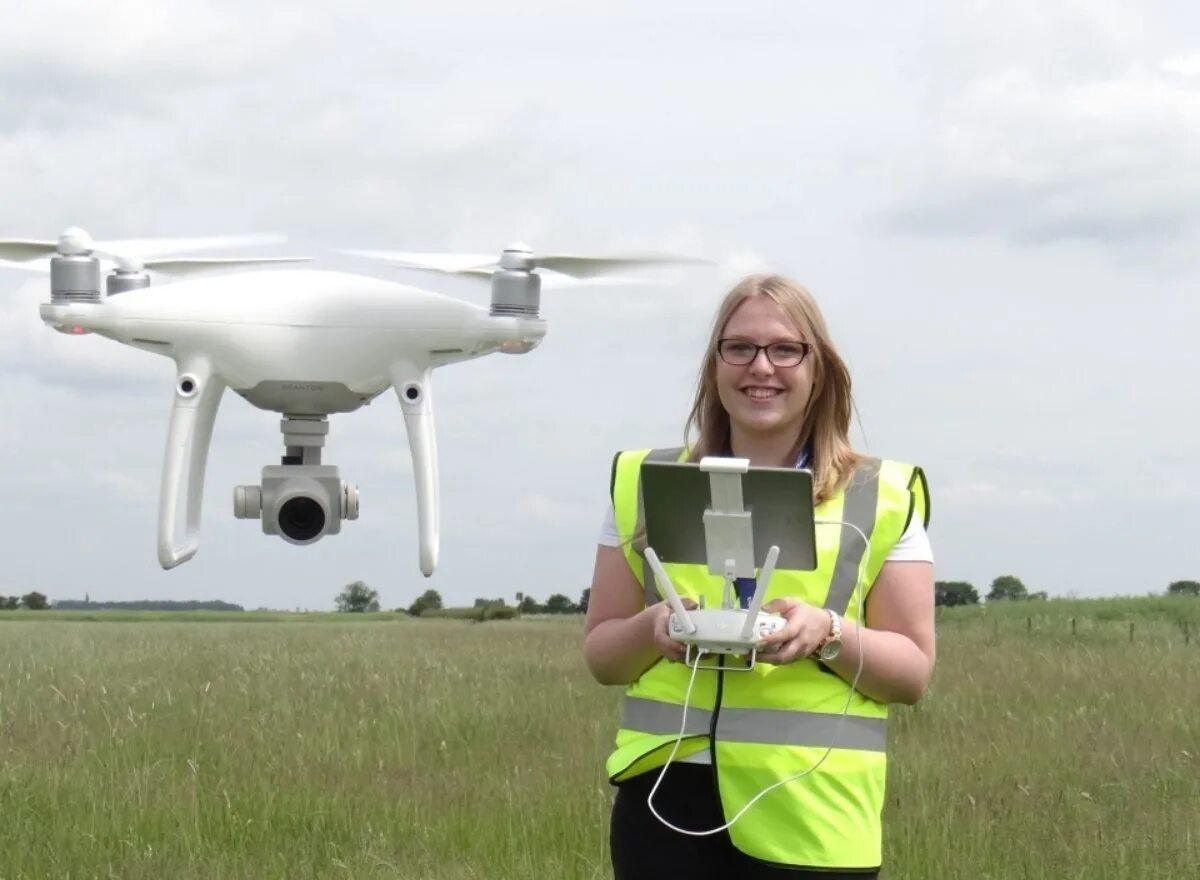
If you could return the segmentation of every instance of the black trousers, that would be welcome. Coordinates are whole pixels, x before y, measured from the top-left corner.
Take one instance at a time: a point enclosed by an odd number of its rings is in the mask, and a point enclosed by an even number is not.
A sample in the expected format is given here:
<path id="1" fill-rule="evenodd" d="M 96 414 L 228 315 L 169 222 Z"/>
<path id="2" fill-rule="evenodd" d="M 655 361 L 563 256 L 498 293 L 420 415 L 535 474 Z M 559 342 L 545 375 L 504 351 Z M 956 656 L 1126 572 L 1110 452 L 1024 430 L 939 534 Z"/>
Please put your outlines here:
<path id="1" fill-rule="evenodd" d="M 794 868 L 765 863 L 746 855 L 734 847 L 727 832 L 698 837 L 680 834 L 663 825 L 649 810 L 646 800 L 661 770 L 655 769 L 624 782 L 619 786 L 613 805 L 610 830 L 610 847 L 615 880 L 659 880 L 670 877 L 682 877 L 691 880 L 869 880 L 879 877 L 876 870 L 847 872 Z M 682 763 L 670 766 L 654 798 L 655 810 L 672 825 L 689 830 L 708 830 L 726 823 L 717 793 L 712 768 L 706 765 Z M 751 819 L 749 814 L 740 821 Z"/>

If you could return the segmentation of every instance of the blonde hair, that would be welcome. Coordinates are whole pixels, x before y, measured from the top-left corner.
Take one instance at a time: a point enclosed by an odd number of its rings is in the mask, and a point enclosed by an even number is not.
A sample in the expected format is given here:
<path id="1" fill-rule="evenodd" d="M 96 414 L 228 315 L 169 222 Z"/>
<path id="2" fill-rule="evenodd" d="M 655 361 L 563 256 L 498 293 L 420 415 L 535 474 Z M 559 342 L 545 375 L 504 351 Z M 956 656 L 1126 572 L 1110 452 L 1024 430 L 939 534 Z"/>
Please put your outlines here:
<path id="1" fill-rule="evenodd" d="M 696 461 L 707 455 L 725 455 L 730 447 L 730 418 L 719 398 L 716 383 L 716 356 L 717 342 L 734 311 L 751 296 L 766 296 L 776 303 L 813 346 L 809 356 L 813 361 L 813 388 L 803 421 L 792 450 L 793 458 L 806 443 L 812 447 L 809 468 L 813 471 L 815 501 L 820 504 L 843 490 L 863 457 L 852 449 L 849 438 L 849 428 L 853 405 L 850 375 L 845 363 L 832 344 L 824 319 L 811 293 L 801 285 L 780 275 L 761 274 L 746 277 L 730 290 L 717 311 L 701 368 L 694 402 L 685 427 L 685 437 L 690 438 L 694 431 L 698 436 L 689 453 L 688 461 Z"/>

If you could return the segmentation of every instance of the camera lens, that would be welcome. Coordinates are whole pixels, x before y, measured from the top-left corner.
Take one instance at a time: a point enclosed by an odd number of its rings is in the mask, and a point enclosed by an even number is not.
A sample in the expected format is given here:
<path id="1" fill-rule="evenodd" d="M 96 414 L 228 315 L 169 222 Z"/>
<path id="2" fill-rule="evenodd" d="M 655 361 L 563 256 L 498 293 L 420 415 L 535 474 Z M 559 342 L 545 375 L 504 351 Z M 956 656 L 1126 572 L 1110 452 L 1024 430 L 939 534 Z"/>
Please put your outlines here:
<path id="1" fill-rule="evenodd" d="M 279 509 L 278 519 L 280 531 L 287 537 L 295 541 L 307 541 L 318 537 L 325 529 L 326 517 L 324 510 L 316 500 L 307 496 L 297 496 L 286 501 Z"/>

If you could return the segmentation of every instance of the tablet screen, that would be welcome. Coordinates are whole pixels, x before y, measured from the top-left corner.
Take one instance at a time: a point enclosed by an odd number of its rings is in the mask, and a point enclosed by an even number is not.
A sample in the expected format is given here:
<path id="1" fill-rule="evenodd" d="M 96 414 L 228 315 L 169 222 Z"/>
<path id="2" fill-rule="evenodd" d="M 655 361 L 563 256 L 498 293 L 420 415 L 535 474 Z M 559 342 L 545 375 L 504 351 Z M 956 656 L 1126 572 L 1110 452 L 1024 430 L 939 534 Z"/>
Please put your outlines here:
<path id="1" fill-rule="evenodd" d="M 780 570 L 815 570 L 816 560 L 812 473 L 804 469 L 751 467 L 741 478 L 744 510 L 751 512 L 755 567 L 762 567 L 770 546 L 779 545 L 780 553 L 776 568 Z M 644 508 L 647 543 L 664 563 L 708 564 L 703 515 L 711 506 L 709 473 L 701 470 L 697 462 L 644 462 L 641 467 L 641 488 Z"/>

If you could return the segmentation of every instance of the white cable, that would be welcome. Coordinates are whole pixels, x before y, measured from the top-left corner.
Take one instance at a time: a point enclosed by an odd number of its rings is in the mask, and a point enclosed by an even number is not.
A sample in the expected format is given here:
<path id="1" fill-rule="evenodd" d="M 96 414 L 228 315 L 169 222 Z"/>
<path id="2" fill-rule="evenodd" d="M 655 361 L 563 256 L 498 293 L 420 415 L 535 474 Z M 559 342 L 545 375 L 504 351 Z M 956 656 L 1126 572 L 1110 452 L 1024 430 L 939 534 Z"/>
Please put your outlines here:
<path id="1" fill-rule="evenodd" d="M 702 836 L 715 832 L 693 832 L 678 828 L 667 821 L 655 810 L 652 802 L 653 798 L 680 746 L 686 730 L 686 719 L 690 696 L 702 658 L 708 652 L 702 648 L 698 648 L 695 661 L 692 665 L 692 671 L 684 698 L 680 731 L 671 752 L 647 798 L 647 805 L 652 814 L 665 826 L 680 833 L 697 836 Z"/>
<path id="2" fill-rule="evenodd" d="M 836 745 L 840 731 L 856 692 L 858 683 L 864 668 L 865 651 L 861 639 L 861 628 L 865 627 L 863 593 L 861 588 L 864 579 L 863 570 L 869 559 L 869 541 L 864 533 L 855 524 L 839 520 L 815 520 L 815 524 L 834 524 L 848 526 L 862 537 L 864 545 L 863 557 L 860 562 L 854 591 L 858 596 L 858 611 L 855 630 L 858 644 L 859 656 L 856 670 L 848 691 L 846 702 L 840 715 L 830 744 L 822 755 L 813 765 L 801 772 L 778 781 L 763 789 L 752 798 L 724 825 L 704 831 L 694 831 L 678 828 L 663 818 L 654 808 L 652 800 L 680 746 L 686 730 L 686 716 L 691 693 L 702 656 L 707 652 L 703 649 L 699 649 L 684 697 L 680 732 L 669 756 L 647 798 L 647 805 L 653 815 L 665 826 L 678 833 L 695 837 L 709 836 L 727 830 L 761 798 L 779 786 L 805 777 L 821 766 Z"/>

